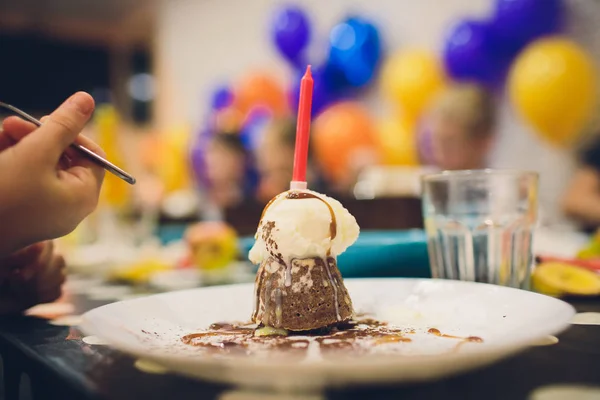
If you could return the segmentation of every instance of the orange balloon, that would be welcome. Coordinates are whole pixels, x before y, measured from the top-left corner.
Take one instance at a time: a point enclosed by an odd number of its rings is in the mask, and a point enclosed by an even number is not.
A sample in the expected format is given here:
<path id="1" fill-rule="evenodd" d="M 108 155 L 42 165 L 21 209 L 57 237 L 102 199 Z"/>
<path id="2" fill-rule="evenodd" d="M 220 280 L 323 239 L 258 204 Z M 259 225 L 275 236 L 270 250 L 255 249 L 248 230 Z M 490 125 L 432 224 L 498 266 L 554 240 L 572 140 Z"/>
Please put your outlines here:
<path id="1" fill-rule="evenodd" d="M 235 93 L 235 107 L 245 116 L 253 106 L 262 105 L 266 106 L 277 116 L 281 116 L 289 111 L 288 100 L 285 91 L 277 81 L 268 74 L 264 73 L 257 73 L 248 75 L 241 80 Z"/>
<path id="2" fill-rule="evenodd" d="M 376 130 L 375 125 L 366 110 L 356 103 L 347 102 L 333 105 L 321 113 L 314 122 L 313 141 L 316 158 L 326 176 L 334 180 L 339 180 L 347 173 L 353 158 L 362 151 L 369 152 L 376 149 Z"/>

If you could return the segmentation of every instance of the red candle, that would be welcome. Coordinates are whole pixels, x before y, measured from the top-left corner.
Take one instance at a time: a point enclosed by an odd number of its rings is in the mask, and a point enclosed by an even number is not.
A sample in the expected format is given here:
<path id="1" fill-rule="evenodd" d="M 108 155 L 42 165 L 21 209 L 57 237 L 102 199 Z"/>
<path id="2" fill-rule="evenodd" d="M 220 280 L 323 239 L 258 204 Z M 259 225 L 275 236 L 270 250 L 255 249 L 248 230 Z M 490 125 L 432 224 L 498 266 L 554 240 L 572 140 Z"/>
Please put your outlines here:
<path id="1" fill-rule="evenodd" d="M 295 149 L 293 175 L 291 185 L 292 189 L 306 189 L 306 175 L 311 116 L 313 88 L 313 81 L 311 73 L 311 67 L 309 64 L 301 81 L 299 100 Z"/>

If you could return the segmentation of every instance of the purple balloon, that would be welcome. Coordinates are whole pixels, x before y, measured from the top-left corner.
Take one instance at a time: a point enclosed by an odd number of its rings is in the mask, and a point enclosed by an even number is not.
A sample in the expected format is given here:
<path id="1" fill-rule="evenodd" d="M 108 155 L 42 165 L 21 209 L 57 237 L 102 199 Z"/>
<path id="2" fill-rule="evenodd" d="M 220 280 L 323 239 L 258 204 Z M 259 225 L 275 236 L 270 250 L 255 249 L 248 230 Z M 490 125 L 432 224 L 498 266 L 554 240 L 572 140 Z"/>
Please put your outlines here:
<path id="1" fill-rule="evenodd" d="M 284 6 L 277 10 L 273 17 L 271 33 L 274 42 L 277 48 L 285 58 L 294 64 L 300 64 L 303 52 L 310 40 L 310 22 L 303 10 L 295 6 Z"/>
<path id="2" fill-rule="evenodd" d="M 493 17 L 491 21 L 491 30 L 494 36 L 500 41 L 510 44 L 515 48 L 520 49 L 529 42 L 541 36 L 551 34 L 559 30 L 562 24 L 563 12 L 563 8 L 561 0 L 496 0 Z"/>
<path id="3" fill-rule="evenodd" d="M 213 110 L 219 110 L 229 107 L 233 102 L 234 96 L 232 90 L 227 86 L 218 87 L 214 92 L 212 96 L 211 106 Z"/>
<path id="4" fill-rule="evenodd" d="M 495 86 L 502 82 L 510 60 L 504 52 L 500 52 L 494 47 L 494 43 L 487 24 L 479 21 L 465 20 L 454 26 L 447 37 L 443 51 L 443 58 L 446 70 L 451 77 L 460 81 L 475 81 L 490 86 Z"/>

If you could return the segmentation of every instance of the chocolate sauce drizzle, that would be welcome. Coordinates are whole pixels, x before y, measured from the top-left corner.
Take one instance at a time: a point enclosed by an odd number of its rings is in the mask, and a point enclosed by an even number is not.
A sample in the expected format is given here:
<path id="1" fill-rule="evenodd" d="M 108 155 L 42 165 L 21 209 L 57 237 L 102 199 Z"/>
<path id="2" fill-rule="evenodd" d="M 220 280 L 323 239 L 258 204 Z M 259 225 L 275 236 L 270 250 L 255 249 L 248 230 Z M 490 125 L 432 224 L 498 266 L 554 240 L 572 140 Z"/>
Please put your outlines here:
<path id="1" fill-rule="evenodd" d="M 275 200 L 279 198 L 282 194 L 278 194 L 278 195 L 269 200 L 269 201 L 264 208 L 261 214 L 261 217 L 258 225 L 260 226 L 261 223 L 267 210 L 268 210 Z"/>
<path id="2" fill-rule="evenodd" d="M 415 334 L 414 330 L 389 327 L 386 323 L 368 318 L 339 324 L 337 326 L 304 332 L 290 332 L 289 336 L 275 335 L 262 337 L 255 335 L 255 328 L 247 324 L 238 324 L 222 322 L 212 324 L 208 331 L 185 335 L 180 339 L 184 344 L 204 349 L 213 354 L 252 356 L 258 352 L 267 350 L 294 355 L 303 358 L 307 356 L 311 342 L 317 345 L 322 356 L 334 355 L 367 355 L 373 353 L 374 349 L 379 346 L 400 343 L 409 343 L 413 340 L 406 335 Z M 459 340 L 457 344 L 452 351 L 457 351 L 465 342 L 482 343 L 484 339 L 474 336 L 463 337 L 444 334 L 434 327 L 426 332 L 438 337 Z"/>
<path id="3" fill-rule="evenodd" d="M 479 343 L 484 342 L 482 341 L 484 340 L 479 337 L 473 336 L 463 337 L 445 334 L 441 333 L 439 329 L 435 328 L 428 329 L 428 333 L 440 337 L 456 339 L 460 339 L 469 342 L 475 342 Z"/>
<path id="4" fill-rule="evenodd" d="M 461 341 L 455 346 L 454 351 L 456 352 L 466 343 L 482 343 L 483 339 L 479 337 L 475 336 L 462 337 L 458 336 L 450 335 L 441 333 L 439 329 L 435 328 L 428 329 L 428 333 L 440 337 L 444 338 L 457 339 Z"/>

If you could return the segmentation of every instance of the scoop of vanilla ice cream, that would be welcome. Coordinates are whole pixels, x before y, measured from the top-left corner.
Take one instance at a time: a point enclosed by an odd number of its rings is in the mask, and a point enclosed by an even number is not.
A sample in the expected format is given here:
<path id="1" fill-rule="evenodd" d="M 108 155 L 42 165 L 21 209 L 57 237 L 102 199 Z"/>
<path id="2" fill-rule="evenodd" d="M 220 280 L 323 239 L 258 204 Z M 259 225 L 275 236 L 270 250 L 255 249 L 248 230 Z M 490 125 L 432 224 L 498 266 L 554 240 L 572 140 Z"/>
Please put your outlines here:
<path id="1" fill-rule="evenodd" d="M 309 193 L 320 198 L 287 199 L 286 195 L 290 192 L 284 192 L 277 196 L 267 208 L 255 234 L 256 241 L 249 254 L 250 261 L 259 264 L 271 255 L 288 260 L 294 258 L 326 257 L 328 254 L 333 257 L 337 257 L 356 241 L 360 230 L 356 220 L 339 201 L 314 191 L 305 190 L 301 192 Z M 331 206 L 336 219 L 336 234 L 332 241 L 330 235 L 330 229 L 332 218 L 327 203 Z"/>

